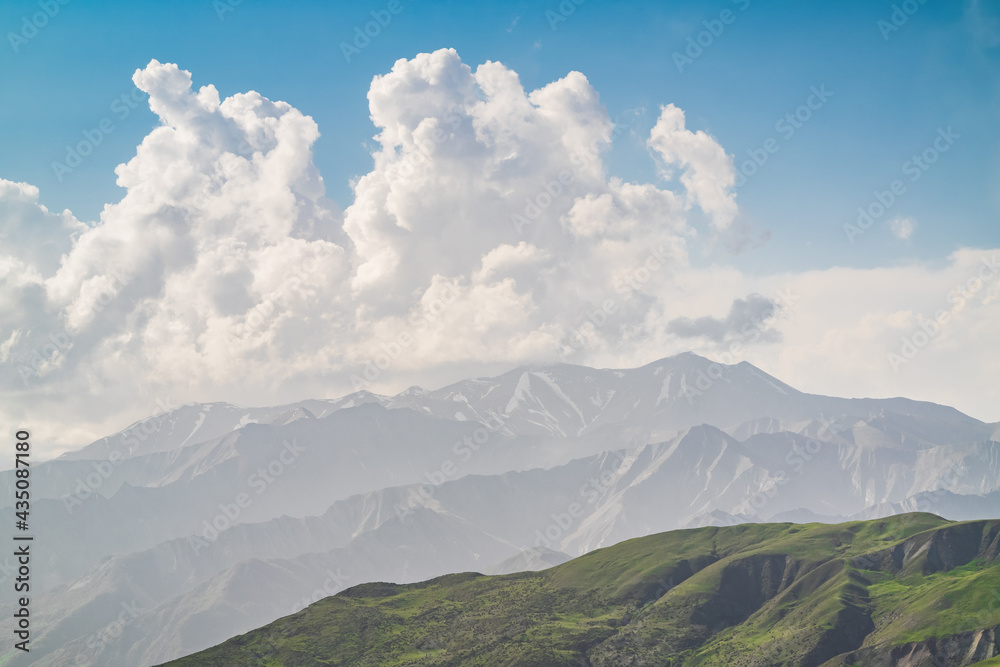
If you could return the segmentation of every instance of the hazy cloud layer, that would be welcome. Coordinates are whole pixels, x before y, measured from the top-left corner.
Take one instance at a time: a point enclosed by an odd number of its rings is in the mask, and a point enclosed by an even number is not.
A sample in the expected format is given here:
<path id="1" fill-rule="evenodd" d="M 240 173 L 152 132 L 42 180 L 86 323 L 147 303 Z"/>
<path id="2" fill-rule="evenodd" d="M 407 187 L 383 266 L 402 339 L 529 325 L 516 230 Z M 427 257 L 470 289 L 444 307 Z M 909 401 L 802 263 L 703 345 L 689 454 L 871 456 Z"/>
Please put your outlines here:
<path id="1" fill-rule="evenodd" d="M 52 453 L 179 401 L 218 400 L 262 404 L 346 393 L 374 359 L 390 354 L 392 363 L 367 377 L 373 390 L 394 390 L 416 381 L 430 385 L 520 363 L 564 360 L 608 366 L 637 364 L 688 349 L 717 356 L 741 340 L 740 358 L 762 363 L 793 385 L 803 375 L 789 359 L 817 368 L 814 355 L 843 356 L 830 376 L 861 366 L 875 372 L 852 391 L 905 393 L 900 378 L 923 358 L 892 371 L 885 358 L 919 313 L 934 313 L 936 292 L 980 260 L 972 251 L 954 256 L 948 266 L 750 277 L 725 267 L 693 268 L 688 253 L 698 239 L 734 228 L 737 214 L 731 158 L 712 136 L 688 128 L 682 110 L 664 105 L 646 143 L 664 178 L 662 183 L 632 183 L 607 175 L 603 155 L 617 131 L 587 78 L 577 71 L 534 91 L 524 91 L 516 73 L 498 62 L 469 67 L 450 49 L 399 61 L 371 84 L 368 98 L 377 141 L 372 170 L 354 182 L 354 200 L 342 211 L 328 199 L 310 151 L 320 128 L 292 106 L 251 92 L 222 99 L 211 84 L 194 90 L 189 72 L 153 60 L 132 78 L 162 122 L 115 173 L 126 194 L 91 225 L 47 210 L 34 186 L 0 181 L 0 361 L 4 362 L 2 419 L 11 429 L 27 420 L 44 434 Z M 985 281 L 923 357 L 965 359 L 996 332 L 996 281 Z M 775 293 L 790 286 L 802 294 L 795 306 L 775 308 Z M 967 391 L 955 389 L 955 402 L 970 410 L 988 398 L 973 399 L 974 377 Z M 755 318 L 769 323 L 753 338 L 741 333 Z M 711 229 L 699 229 L 697 207 Z"/>

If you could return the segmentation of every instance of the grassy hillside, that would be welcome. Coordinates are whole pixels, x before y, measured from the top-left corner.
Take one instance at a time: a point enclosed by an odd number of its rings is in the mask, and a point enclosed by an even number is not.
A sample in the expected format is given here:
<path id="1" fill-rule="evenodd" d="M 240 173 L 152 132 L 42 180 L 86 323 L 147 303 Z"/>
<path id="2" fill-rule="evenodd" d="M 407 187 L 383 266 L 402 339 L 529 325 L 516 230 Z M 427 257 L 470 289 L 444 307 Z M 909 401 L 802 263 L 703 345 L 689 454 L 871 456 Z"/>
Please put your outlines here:
<path id="1" fill-rule="evenodd" d="M 950 522 L 930 514 L 908 514 L 881 520 L 833 525 L 758 524 L 676 531 L 630 540 L 543 571 L 492 577 L 460 573 L 413 585 L 366 583 L 316 603 L 302 611 L 190 657 L 168 663 L 172 667 L 193 666 L 328 667 L 332 665 L 483 665 L 553 666 L 866 665 L 927 664 L 970 665 L 1000 655 L 1000 521 Z"/>

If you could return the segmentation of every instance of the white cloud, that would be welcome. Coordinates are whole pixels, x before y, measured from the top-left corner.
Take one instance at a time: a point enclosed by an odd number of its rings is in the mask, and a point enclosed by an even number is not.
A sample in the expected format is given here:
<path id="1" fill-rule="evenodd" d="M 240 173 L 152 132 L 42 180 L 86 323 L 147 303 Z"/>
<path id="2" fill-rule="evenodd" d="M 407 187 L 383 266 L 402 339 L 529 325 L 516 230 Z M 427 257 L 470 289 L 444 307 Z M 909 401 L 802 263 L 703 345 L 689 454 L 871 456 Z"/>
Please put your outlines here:
<path id="1" fill-rule="evenodd" d="M 373 80 L 368 97 L 377 140 L 373 169 L 354 183 L 354 199 L 342 214 L 327 198 L 310 150 L 320 128 L 292 106 L 251 92 L 222 99 L 212 85 L 193 90 L 190 73 L 155 60 L 133 77 L 162 122 L 115 173 L 126 194 L 90 226 L 44 208 L 34 187 L 0 180 L 0 314 L 0 359 L 5 360 L 3 422 L 32 422 L 53 454 L 178 401 L 213 400 L 265 404 L 350 391 L 350 377 L 405 332 L 411 342 L 371 388 L 391 391 L 418 382 L 429 385 L 533 361 L 568 360 L 605 366 L 636 364 L 686 350 L 693 340 L 670 333 L 677 318 L 727 318 L 734 304 L 754 293 L 770 298 L 786 282 L 804 294 L 800 314 L 770 320 L 785 339 L 780 347 L 749 339 L 743 356 L 815 391 L 908 393 L 930 385 L 931 372 L 910 370 L 965 360 L 995 332 L 995 286 L 976 292 L 940 339 L 897 374 L 884 365 L 885 354 L 914 321 L 908 314 L 934 311 L 933 286 L 963 273 L 972 255 L 955 255 L 948 267 L 862 271 L 836 270 L 791 276 L 752 277 L 724 267 L 695 271 L 688 262 L 689 246 L 700 232 L 689 211 L 701 207 L 717 231 L 728 228 L 737 214 L 730 157 L 709 134 L 687 130 L 682 110 L 665 105 L 648 141 L 668 183 L 627 183 L 607 174 L 602 154 L 617 132 L 586 77 L 576 71 L 535 91 L 524 91 L 516 73 L 498 62 L 468 67 L 451 49 L 397 61 L 390 72 Z M 952 393 L 966 409 L 997 402 L 997 390 L 976 379 L 988 366 L 974 365 L 971 377 Z M 728 337 L 703 338 L 704 352 L 717 355 Z"/>
<path id="2" fill-rule="evenodd" d="M 696 204 L 711 216 L 715 226 L 721 229 L 728 227 L 735 217 L 737 209 L 733 187 L 735 180 L 732 159 L 712 137 L 702 131 L 692 132 L 685 127 L 685 113 L 672 104 L 661 107 L 660 115 L 647 143 L 663 160 L 661 167 L 664 177 L 671 178 L 676 168 L 682 170 L 681 181 L 687 189 L 689 207 Z"/>
<path id="3" fill-rule="evenodd" d="M 909 240 L 912 236 L 916 228 L 916 223 L 914 219 L 910 217 L 897 217 L 890 220 L 888 224 L 893 235 L 900 240 Z"/>

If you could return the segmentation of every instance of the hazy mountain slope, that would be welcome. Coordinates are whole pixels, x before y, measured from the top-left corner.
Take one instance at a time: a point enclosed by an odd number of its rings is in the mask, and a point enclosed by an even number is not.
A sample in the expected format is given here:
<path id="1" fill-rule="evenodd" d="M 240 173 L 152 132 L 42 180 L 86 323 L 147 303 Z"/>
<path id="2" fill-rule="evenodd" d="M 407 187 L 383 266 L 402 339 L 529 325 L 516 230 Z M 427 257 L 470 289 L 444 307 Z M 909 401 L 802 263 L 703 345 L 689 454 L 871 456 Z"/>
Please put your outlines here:
<path id="1" fill-rule="evenodd" d="M 103 460 L 116 451 L 125 458 L 170 450 L 219 438 L 247 424 L 256 423 L 269 423 L 286 419 L 298 408 L 307 408 L 314 417 L 324 417 L 333 407 L 319 401 L 304 401 L 292 405 L 258 408 L 244 408 L 226 403 L 189 404 L 170 409 L 132 424 L 120 432 L 101 439 L 79 450 L 62 455 L 58 460 Z"/>
<path id="2" fill-rule="evenodd" d="M 122 485 L 160 486 L 210 462 L 207 452 L 234 434 L 245 432 L 258 424 L 316 434 L 345 428 L 345 422 L 325 419 L 343 411 L 351 413 L 380 406 L 394 410 L 404 408 L 447 422 L 486 423 L 493 438 L 502 435 L 537 435 L 544 439 L 521 442 L 521 449 L 504 459 L 508 469 L 557 465 L 570 459 L 612 449 L 663 441 L 690 427 L 707 424 L 728 430 L 740 440 L 759 432 L 793 431 L 809 436 L 831 424 L 841 431 L 848 425 L 854 444 L 896 445 L 907 450 L 989 441 L 997 429 L 943 406 L 901 399 L 843 399 L 804 394 L 748 364 L 720 365 L 693 354 L 683 354 L 629 370 L 601 370 L 563 364 L 518 369 L 497 377 L 463 381 L 435 391 L 412 388 L 391 398 L 360 391 L 337 400 L 307 401 L 271 408 L 243 408 L 221 403 L 183 406 L 147 419 L 56 460 L 35 466 L 36 498 L 63 498 L 73 493 L 111 495 Z M 11 470 L 0 472 L 1 502 L 9 503 L 13 480 Z M 577 436 L 568 447 L 567 435 Z M 518 456 L 530 454 L 528 463 Z"/>
<path id="3" fill-rule="evenodd" d="M 623 542 L 543 571 L 492 577 L 473 574 L 452 575 L 414 585 L 364 584 L 325 599 L 296 614 L 169 665 L 269 665 L 496 665 L 771 665 L 926 664 L 899 659 L 898 647 L 961 667 L 1000 654 L 1000 647 L 992 640 L 1000 626 L 1000 609 L 990 605 L 986 587 L 1000 585 L 1000 521 L 951 524 L 931 515 L 914 514 L 880 521 L 830 525 L 765 524 L 671 532 Z"/>
<path id="4" fill-rule="evenodd" d="M 71 584 L 58 586 L 38 596 L 38 605 L 46 622 L 33 652 L 37 656 L 72 639 L 94 632 L 115 620 L 124 606 L 137 608 L 141 615 L 170 600 L 186 596 L 216 575 L 251 560 L 290 559 L 306 554 L 328 552 L 348 545 L 357 537 L 371 534 L 388 522 L 400 522 L 400 508 L 407 505 L 418 487 L 396 487 L 357 496 L 335 503 L 322 516 L 301 518 L 283 517 L 260 523 L 241 524 L 217 534 L 196 534 L 167 541 L 145 550 L 108 558 Z M 414 506 L 407 516 L 407 523 L 435 521 L 435 514 Z M 395 568 L 384 572 L 368 569 L 375 576 L 399 574 Z M 232 600 L 220 599 L 200 605 L 230 605 Z M 416 534 L 422 530 L 421 525 L 412 525 L 411 530 Z M 117 637 L 104 644 L 118 642 Z"/>
<path id="5" fill-rule="evenodd" d="M 466 380 L 435 391 L 409 390 L 395 397 L 379 399 L 388 407 L 406 406 L 450 419 L 460 414 L 462 418 L 501 423 L 512 433 L 546 433 L 556 435 L 612 433 L 624 427 L 632 438 L 646 443 L 666 439 L 679 431 L 705 423 L 725 429 L 763 418 L 792 423 L 845 415 L 867 420 L 885 411 L 926 422 L 928 432 L 964 442 L 989 439 L 995 429 L 952 408 L 902 398 L 884 399 L 841 399 L 803 393 L 745 362 L 729 366 L 719 364 L 694 354 L 688 353 L 656 361 L 640 368 L 622 370 L 594 369 L 566 364 L 516 369 L 498 377 Z"/>
<path id="6" fill-rule="evenodd" d="M 177 538 L 141 552 L 110 558 L 70 585 L 57 587 L 39 597 L 38 607 L 45 610 L 45 626 L 32 651 L 35 659 L 79 638 L 82 642 L 116 620 L 124 606 L 140 610 L 134 624 L 151 630 L 144 651 L 160 660 L 182 654 L 172 638 L 154 630 L 167 622 L 179 627 L 199 627 L 196 619 L 205 614 L 215 615 L 240 604 L 241 587 L 208 585 L 209 580 L 238 573 L 247 562 L 265 559 L 285 559 L 286 566 L 253 570 L 261 589 L 284 588 L 285 593 L 257 602 L 257 612 L 266 615 L 243 621 L 245 630 L 294 610 L 289 606 L 312 593 L 327 578 L 326 569 L 344 573 L 352 583 L 369 578 L 415 579 L 475 567 L 485 568 L 517 556 L 520 546 L 532 543 L 532 527 L 519 512 L 547 507 L 556 513 L 578 492 L 579 480 L 599 472 L 604 457 L 595 457 L 565 466 L 549 475 L 550 483 L 539 477 L 545 470 L 483 478 L 471 476 L 437 486 L 419 485 L 392 488 L 356 496 L 333 504 L 323 516 L 300 519 L 284 517 L 261 523 L 243 524 L 222 532 L 211 542 L 199 536 Z M 130 665 L 131 635 L 121 633 L 101 643 L 106 652 L 101 664 Z M 187 652 L 213 644 L 229 624 L 209 628 L 210 639 L 199 645 L 185 645 Z M 287 571 L 303 573 L 297 586 L 288 585 Z M 465 550 L 455 549 L 455 544 L 478 543 L 485 539 L 487 545 Z M 48 664 L 73 664 L 58 661 L 56 652 Z M 121 662 L 107 662 L 112 655 L 120 655 Z M 171 609 L 168 619 L 156 608 Z M 442 521 L 449 527 L 446 535 L 440 532 Z M 564 491 L 560 496 L 558 479 L 562 479 Z M 323 594 L 336 593 L 342 583 Z"/>
<path id="7" fill-rule="evenodd" d="M 734 513 L 749 491 L 773 478 L 766 467 L 774 461 L 755 452 L 768 449 L 768 439 L 779 451 L 806 439 L 794 434 L 755 435 L 755 448 L 746 448 L 719 430 L 708 426 L 692 429 L 667 443 L 603 454 L 553 468 L 486 476 L 470 475 L 440 484 L 397 487 L 361 495 L 335 503 L 323 516 L 302 520 L 285 517 L 258 524 L 245 524 L 224 532 L 210 545 L 182 538 L 136 555 L 116 558 L 69 589 L 57 589 L 42 599 L 46 609 L 63 610 L 64 622 L 74 627 L 81 613 L 91 623 L 112 622 L 120 605 L 140 601 L 143 610 L 166 604 L 176 610 L 172 623 L 184 624 L 183 613 L 218 613 L 238 603 L 229 587 L 208 589 L 223 596 L 213 600 L 197 587 L 210 578 L 251 558 L 293 558 L 301 568 L 302 555 L 344 546 L 343 557 L 353 562 L 351 538 L 396 526 L 423 536 L 440 516 L 455 521 L 456 533 L 472 537 L 483 532 L 524 553 L 511 560 L 524 564 L 537 548 L 576 555 L 624 539 L 684 526 L 727 525 L 760 518 Z M 785 501 L 826 506 L 838 501 L 861 504 L 863 491 L 852 484 L 853 469 L 839 469 L 836 456 L 827 462 L 817 457 L 816 480 L 841 480 L 837 483 L 779 487 Z M 364 570 L 371 579 L 399 578 L 397 569 L 382 570 L 366 566 Z M 165 641 L 150 642 L 147 655 L 171 657 Z M 410 561 L 412 569 L 438 573 L 435 555 L 430 562 Z M 484 556 L 485 564 L 470 558 L 462 567 L 488 569 L 497 561 Z M 97 598 L 118 603 L 103 605 L 103 616 L 84 600 Z M 272 605 L 272 619 L 290 610 Z M 266 571 L 261 575 L 282 578 L 284 570 Z M 127 652 L 115 642 L 109 642 L 108 651 Z M 154 588 L 166 594 L 153 595 Z"/>
<path id="8" fill-rule="evenodd" d="M 279 614 L 289 613 L 357 582 L 371 580 L 386 572 L 394 572 L 400 580 L 413 581 L 510 558 L 516 549 L 455 519 L 419 509 L 414 523 L 391 522 L 361 535 L 346 546 L 321 553 L 306 554 L 293 559 L 247 560 L 222 572 L 187 593 L 143 613 L 128 624 L 133 636 L 100 644 L 99 650 L 86 650 L 93 637 L 108 633 L 107 626 L 92 627 L 73 641 L 54 636 L 41 639 L 34 659 L 49 654 L 37 663 L 12 660 L 8 665 L 34 664 L 49 665 L 74 664 L 66 659 L 79 653 L 107 667 L 154 664 L 171 655 L 180 655 L 212 645 L 221 631 L 230 634 L 246 631 L 274 618 L 276 608 Z"/>
<path id="9" fill-rule="evenodd" d="M 861 512 L 853 519 L 868 519 L 918 511 L 931 511 L 956 520 L 966 520 L 985 519 L 1000 516 L 1000 492 L 995 491 L 987 494 L 962 495 L 942 489 L 933 491 L 923 492 L 899 502 L 882 504 L 868 508 Z"/>
<path id="10" fill-rule="evenodd" d="M 528 571 L 537 571 L 567 562 L 571 558 L 566 554 L 542 547 L 536 547 L 521 552 L 501 562 L 486 569 L 485 573 L 494 575 L 507 574 Z"/>
<path id="11" fill-rule="evenodd" d="M 166 478 L 147 488 L 124 483 L 109 499 L 95 494 L 82 501 L 35 500 L 35 509 L 46 517 L 35 532 L 52 558 L 40 572 L 39 583 L 45 588 L 75 579 L 105 557 L 146 549 L 163 541 L 202 533 L 209 524 L 220 530 L 234 523 L 266 520 L 284 515 L 303 516 L 321 514 L 336 500 L 390 486 L 426 481 L 427 476 L 441 475 L 442 462 L 455 460 L 452 476 L 490 467 L 488 450 L 464 463 L 454 452 L 455 444 L 472 437 L 477 425 L 425 417 L 408 410 L 389 410 L 373 405 L 335 412 L 325 419 L 300 420 L 284 426 L 248 425 L 219 440 L 195 446 L 197 457 L 176 452 L 168 455 L 183 459 Z M 499 451 L 505 439 L 495 435 L 488 441 Z"/>
<path id="12" fill-rule="evenodd" d="M 958 519 L 998 517 L 996 494 L 1000 492 L 1000 444 L 989 438 L 997 429 L 946 407 L 900 399 L 839 399 L 801 393 L 747 364 L 720 366 L 695 355 L 681 355 L 632 370 L 597 370 L 563 364 L 519 369 L 497 377 L 466 380 L 433 392 L 414 387 L 392 398 L 363 392 L 338 399 L 246 410 L 225 404 L 188 405 L 165 413 L 147 438 L 116 462 L 68 456 L 32 467 L 34 507 L 38 514 L 34 583 L 43 601 L 46 651 L 112 627 L 126 605 L 139 605 L 136 618 L 123 631 L 101 633 L 100 646 L 129 666 L 136 641 L 146 656 L 176 657 L 179 644 L 155 629 L 161 626 L 199 628 L 204 646 L 225 637 L 195 620 L 243 605 L 241 586 L 205 586 L 253 561 L 285 561 L 298 573 L 318 564 L 311 556 L 343 549 L 343 559 L 356 563 L 370 534 L 419 535 L 445 520 L 455 541 L 487 539 L 503 549 L 453 562 L 457 569 L 531 568 L 533 552 L 577 555 L 630 538 L 673 529 L 790 517 L 826 521 L 875 517 L 922 509 Z M 399 561 L 374 557 L 356 567 L 373 579 L 399 580 Z M 406 563 L 411 572 L 442 573 L 437 551 L 417 549 Z M 280 596 L 257 601 L 252 622 L 259 625 L 291 610 L 276 603 Z M 286 584 L 286 569 L 263 568 L 261 586 L 270 589 Z M 86 497 L 72 496 L 81 480 L 97 481 Z M 106 452 L 108 441 L 85 448 L 87 457 Z M 0 557 L 0 574 L 11 576 L 11 557 Z M 8 471 L 0 477 L 9 504 L 12 479 Z M 135 437 L 135 428 L 109 439 Z"/>

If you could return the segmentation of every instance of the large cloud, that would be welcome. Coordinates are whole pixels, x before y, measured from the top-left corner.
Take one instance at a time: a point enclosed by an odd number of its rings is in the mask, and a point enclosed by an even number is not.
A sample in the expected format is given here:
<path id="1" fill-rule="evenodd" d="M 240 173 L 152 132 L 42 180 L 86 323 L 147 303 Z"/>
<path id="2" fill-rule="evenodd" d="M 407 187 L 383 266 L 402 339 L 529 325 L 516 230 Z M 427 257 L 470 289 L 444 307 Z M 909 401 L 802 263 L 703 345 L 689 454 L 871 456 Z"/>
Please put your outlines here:
<path id="1" fill-rule="evenodd" d="M 514 71 L 490 61 L 472 70 L 450 49 L 398 61 L 390 73 L 374 79 L 369 95 L 372 120 L 379 130 L 374 169 L 356 182 L 354 203 L 345 211 L 344 228 L 354 243 L 352 288 L 362 306 L 356 326 L 373 331 L 387 319 L 426 321 L 429 293 L 449 302 L 447 312 L 420 330 L 410 365 L 482 361 L 487 358 L 517 360 L 550 358 L 567 345 L 586 315 L 615 295 L 612 286 L 649 260 L 650 248 L 660 255 L 651 263 L 679 268 L 686 265 L 685 237 L 690 234 L 683 201 L 672 192 L 647 184 L 624 183 L 606 176 L 601 153 L 616 131 L 584 75 L 575 72 L 538 90 L 526 93 Z M 669 271 L 660 271 L 631 297 L 618 297 L 616 326 L 608 326 L 601 337 L 606 343 L 622 339 L 622 329 L 640 323 Z"/>
<path id="2" fill-rule="evenodd" d="M 841 319 L 832 323 L 830 304 L 807 317 L 767 306 L 786 282 L 821 299 L 829 273 L 751 278 L 729 269 L 693 270 L 688 261 L 689 247 L 703 237 L 690 211 L 700 207 L 714 232 L 730 228 L 736 215 L 731 159 L 713 137 L 686 127 L 683 111 L 664 106 L 647 143 L 665 183 L 626 183 L 607 174 L 603 154 L 618 132 L 585 76 L 577 72 L 528 93 L 513 70 L 489 61 L 472 70 L 450 49 L 399 61 L 370 85 L 369 102 L 377 140 L 373 168 L 354 183 L 354 199 L 342 214 L 326 197 L 310 151 L 319 134 L 316 124 L 291 106 L 251 92 L 221 100 L 213 85 L 194 91 L 190 73 L 154 60 L 133 76 L 162 122 L 115 173 L 126 194 L 91 225 L 45 210 L 34 187 L 0 180 L 0 314 L 0 361 L 5 361 L 3 421 L 23 415 L 45 433 L 55 452 L 175 402 L 200 400 L 270 403 L 350 391 L 361 378 L 375 389 L 397 389 L 416 381 L 431 384 L 524 362 L 566 360 L 607 365 L 640 363 L 698 345 L 705 354 L 725 354 L 736 336 L 743 357 L 769 363 L 792 383 L 799 379 L 788 359 L 808 359 L 809 349 L 834 357 L 840 345 L 855 344 L 849 355 L 885 358 L 885 347 L 926 300 L 927 289 L 908 300 L 887 289 L 884 301 L 842 303 Z M 754 316 L 783 331 L 785 346 L 766 345 L 777 333 L 742 338 L 736 331 Z M 916 284 L 905 271 L 932 281 L 962 270 L 957 255 L 947 269 L 910 268 L 892 278 Z M 395 351 L 391 366 L 372 374 L 370 362 L 387 349 Z M 840 285 L 871 280 L 864 272 L 846 272 Z M 978 293 L 977 317 L 997 307 Z M 795 333 L 827 326 L 822 337 L 807 340 Z M 899 375 L 886 370 L 883 391 Z M 966 329 L 955 326 L 948 335 L 962 337 Z"/>

